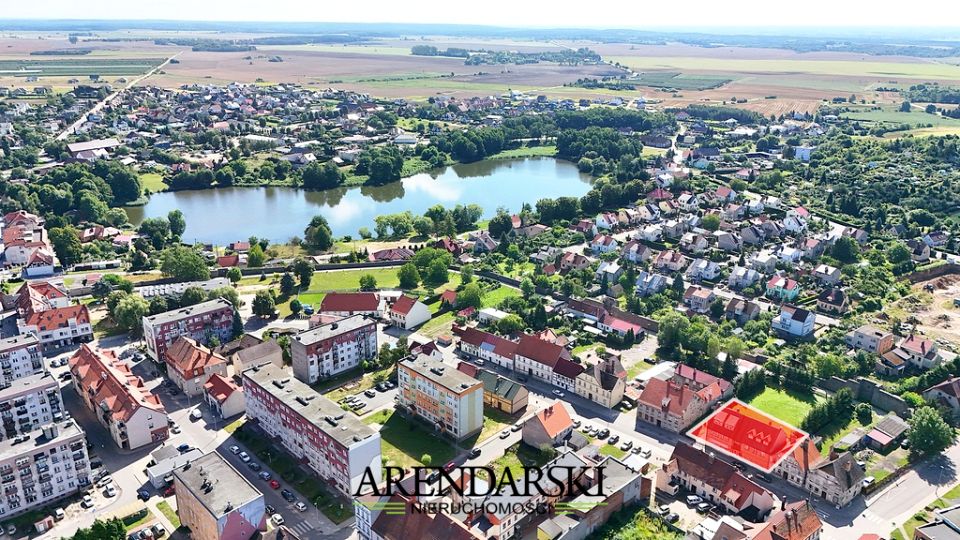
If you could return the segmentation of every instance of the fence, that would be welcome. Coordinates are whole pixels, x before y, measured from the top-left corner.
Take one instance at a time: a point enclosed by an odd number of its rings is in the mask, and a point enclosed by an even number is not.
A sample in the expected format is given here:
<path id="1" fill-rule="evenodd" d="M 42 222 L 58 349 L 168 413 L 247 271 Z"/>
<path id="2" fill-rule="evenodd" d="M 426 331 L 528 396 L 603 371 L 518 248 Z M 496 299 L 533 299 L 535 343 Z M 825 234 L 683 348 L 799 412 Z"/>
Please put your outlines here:
<path id="1" fill-rule="evenodd" d="M 882 389 L 876 382 L 860 377 L 855 381 L 834 377 L 818 381 L 818 386 L 835 393 L 842 388 L 849 388 L 858 401 L 869 403 L 882 410 L 894 412 L 903 419 L 909 418 L 911 414 L 909 405 L 901 398 Z"/>

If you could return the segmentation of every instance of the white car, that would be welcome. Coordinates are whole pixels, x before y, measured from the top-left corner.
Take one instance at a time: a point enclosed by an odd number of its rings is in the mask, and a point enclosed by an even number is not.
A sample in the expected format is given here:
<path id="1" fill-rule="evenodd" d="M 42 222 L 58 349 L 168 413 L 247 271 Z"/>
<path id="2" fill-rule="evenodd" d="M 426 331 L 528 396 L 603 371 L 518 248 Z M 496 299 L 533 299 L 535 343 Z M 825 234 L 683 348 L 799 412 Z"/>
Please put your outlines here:
<path id="1" fill-rule="evenodd" d="M 194 409 L 190 412 L 189 416 L 191 420 L 200 420 L 202 417 L 202 413 L 203 412 L 198 409 Z"/>
<path id="2" fill-rule="evenodd" d="M 113 483 L 113 482 L 112 478 L 108 475 L 103 477 L 98 481 L 97 482 L 97 487 L 103 488 Z"/>
<path id="3" fill-rule="evenodd" d="M 279 514 L 274 514 L 271 518 L 272 522 L 277 526 L 283 525 L 284 521 L 283 517 Z"/>
<path id="4" fill-rule="evenodd" d="M 179 425 L 175 423 L 171 426 L 170 430 L 173 434 L 177 434 L 181 433 L 181 429 Z"/>
<path id="5" fill-rule="evenodd" d="M 554 395 L 560 398 L 562 398 L 566 395 L 562 391 L 558 389 L 555 389 L 552 391 L 553 395 Z"/>
<path id="6" fill-rule="evenodd" d="M 500 439 L 505 439 L 509 437 L 511 432 L 509 431 L 511 430 L 504 430 L 499 434 Z"/>
<path id="7" fill-rule="evenodd" d="M 238 455 L 241 460 L 245 463 L 249 462 L 251 458 L 250 457 L 246 452 L 242 451 L 238 454 Z"/>
<path id="8" fill-rule="evenodd" d="M 108 485 L 104 493 L 107 497 L 113 497 L 117 495 L 117 491 L 113 485 Z"/>
<path id="9" fill-rule="evenodd" d="M 298 501 L 295 505 L 295 507 L 298 511 L 303 512 L 307 510 L 307 508 L 306 504 L 301 501 Z"/>
<path id="10" fill-rule="evenodd" d="M 240 450 L 239 446 L 235 445 L 233 445 L 229 447 L 230 452 L 235 455 L 239 453 L 241 451 Z"/>
<path id="11" fill-rule="evenodd" d="M 699 505 L 702 501 L 703 502 L 702 498 L 696 495 L 690 495 L 686 496 L 686 501 L 687 505 L 692 506 Z"/>
<path id="12" fill-rule="evenodd" d="M 84 495 L 82 499 L 81 505 L 85 508 L 89 508 L 93 507 L 93 501 L 90 495 Z"/>

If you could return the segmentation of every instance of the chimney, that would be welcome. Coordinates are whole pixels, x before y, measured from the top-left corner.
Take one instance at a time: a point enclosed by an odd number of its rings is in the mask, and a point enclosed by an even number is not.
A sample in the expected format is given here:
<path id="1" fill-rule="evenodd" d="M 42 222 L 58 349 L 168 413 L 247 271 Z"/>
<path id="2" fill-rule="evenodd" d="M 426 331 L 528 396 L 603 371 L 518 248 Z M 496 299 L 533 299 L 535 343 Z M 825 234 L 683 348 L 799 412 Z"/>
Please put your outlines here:
<path id="1" fill-rule="evenodd" d="M 834 460 L 838 458 L 839 454 L 837 450 L 836 450 L 834 446 L 831 446 L 830 449 L 829 456 L 830 460 Z M 849 462 L 845 465 L 849 467 Z"/>

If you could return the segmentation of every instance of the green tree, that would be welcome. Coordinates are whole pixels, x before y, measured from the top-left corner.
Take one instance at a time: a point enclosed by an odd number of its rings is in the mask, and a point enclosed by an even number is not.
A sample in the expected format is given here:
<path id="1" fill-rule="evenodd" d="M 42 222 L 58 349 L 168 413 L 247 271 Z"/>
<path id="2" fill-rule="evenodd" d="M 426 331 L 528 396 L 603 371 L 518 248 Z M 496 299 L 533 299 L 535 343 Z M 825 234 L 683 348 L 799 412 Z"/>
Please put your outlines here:
<path id="1" fill-rule="evenodd" d="M 425 466 L 429 467 L 432 463 L 432 456 L 429 454 L 423 454 L 420 458 L 420 462 Z"/>
<path id="2" fill-rule="evenodd" d="M 170 224 L 166 218 L 147 218 L 141 224 L 138 230 L 140 234 L 149 238 L 152 245 L 155 249 L 162 249 L 166 243 L 168 237 L 170 233 Z"/>
<path id="3" fill-rule="evenodd" d="M 251 245 L 247 255 L 247 266 L 251 268 L 258 268 L 263 266 L 265 261 L 265 254 L 259 243 L 256 243 Z"/>
<path id="4" fill-rule="evenodd" d="M 198 281 L 210 279 L 210 273 L 202 256 L 191 248 L 180 246 L 174 246 L 163 251 L 161 257 L 161 272 L 165 275 L 173 278 L 177 281 Z"/>
<path id="5" fill-rule="evenodd" d="M 201 287 L 187 287 L 180 296 L 180 303 L 181 307 L 185 307 L 198 304 L 205 301 L 207 298 L 207 293 Z"/>
<path id="6" fill-rule="evenodd" d="M 477 309 L 482 307 L 481 289 L 477 283 L 470 283 L 458 292 L 456 300 L 456 309 L 461 310 L 470 307 Z"/>
<path id="7" fill-rule="evenodd" d="M 377 286 L 377 282 L 375 277 L 371 274 L 362 274 L 359 279 L 360 290 L 365 291 L 371 291 L 376 290 Z"/>
<path id="8" fill-rule="evenodd" d="M 489 220 L 488 227 L 488 231 L 492 238 L 499 239 L 504 235 L 512 231 L 512 220 L 510 215 L 504 210 L 500 209 L 494 217 Z"/>
<path id="9" fill-rule="evenodd" d="M 323 216 L 315 216 L 304 231 L 305 238 L 304 242 L 310 248 L 317 251 L 325 251 L 330 249 L 333 244 L 333 239 L 331 230 L 326 220 Z"/>
<path id="10" fill-rule="evenodd" d="M 867 403 L 860 403 L 855 406 L 855 414 L 860 424 L 865 426 L 870 424 L 872 421 L 872 407 Z"/>
<path id="11" fill-rule="evenodd" d="M 701 227 L 709 231 L 715 231 L 719 229 L 720 223 L 720 217 L 716 214 L 707 214 L 702 218 L 701 223 Z"/>
<path id="12" fill-rule="evenodd" d="M 138 336 L 142 329 L 142 321 L 143 317 L 149 314 L 150 305 L 144 298 L 138 295 L 128 295 L 120 300 L 112 312 L 115 323 L 121 328 Z"/>
<path id="13" fill-rule="evenodd" d="M 524 326 L 523 320 L 517 314 L 510 314 L 497 322 L 497 330 L 503 334 L 510 334 L 514 332 L 522 330 Z"/>
<path id="14" fill-rule="evenodd" d="M 286 272 L 281 276 L 280 283 L 280 292 L 283 297 L 289 297 L 296 293 L 296 283 L 294 278 L 292 274 Z"/>
<path id="15" fill-rule="evenodd" d="M 186 222 L 183 213 L 178 209 L 174 209 L 169 212 L 167 218 L 169 225 L 170 233 L 175 237 L 182 237 L 186 228 Z"/>
<path id="16" fill-rule="evenodd" d="M 327 163 L 321 164 L 314 162 L 304 168 L 301 175 L 304 189 L 329 189 L 339 186 L 343 181 L 343 175 L 338 166 L 330 160 Z"/>
<path id="17" fill-rule="evenodd" d="M 238 283 L 242 278 L 242 273 L 240 269 L 236 267 L 232 267 L 227 271 L 226 276 L 231 283 Z"/>
<path id="18" fill-rule="evenodd" d="M 298 299 L 294 298 L 289 304 L 291 312 L 294 316 L 299 316 L 303 308 L 302 304 Z"/>
<path id="19" fill-rule="evenodd" d="M 252 303 L 252 310 L 254 315 L 264 318 L 271 317 L 275 314 L 276 309 L 275 304 L 275 300 L 272 294 L 269 291 L 263 290 L 257 292 Z"/>
<path id="20" fill-rule="evenodd" d="M 95 223 L 104 223 L 109 210 L 107 203 L 99 196 L 91 191 L 83 191 L 79 198 L 77 208 L 82 218 Z"/>
<path id="21" fill-rule="evenodd" d="M 418 286 L 421 279 L 419 271 L 415 265 L 411 262 L 408 262 L 402 265 L 398 271 L 399 284 L 402 289 L 414 289 Z"/>
<path id="22" fill-rule="evenodd" d="M 151 298 L 149 304 L 149 314 L 154 315 L 168 311 L 170 308 L 166 297 L 158 295 Z"/>
<path id="23" fill-rule="evenodd" d="M 65 266 L 71 266 L 81 260 L 83 252 L 83 248 L 77 231 L 73 227 L 53 228 L 49 230 L 48 235 L 55 253 L 61 264 Z"/>
<path id="24" fill-rule="evenodd" d="M 240 299 L 239 294 L 235 288 L 228 286 L 220 287 L 210 290 L 207 294 L 207 300 L 224 299 L 231 303 L 235 308 L 239 307 L 243 304 Z"/>
<path id="25" fill-rule="evenodd" d="M 107 297 L 111 293 L 113 289 L 108 283 L 101 279 L 94 284 L 91 289 L 91 293 L 94 298 L 101 300 Z"/>
<path id="26" fill-rule="evenodd" d="M 932 455 L 940 452 L 953 444 L 956 439 L 956 433 L 952 427 L 944 421 L 935 408 L 924 406 L 915 410 L 912 416 L 908 422 L 910 426 L 907 433 L 907 437 L 911 445 L 911 451 L 921 455 Z"/>
<path id="27" fill-rule="evenodd" d="M 443 260 L 437 259 L 430 263 L 428 274 L 428 279 L 431 284 L 438 285 L 448 282 L 449 277 L 449 272 L 448 267 Z"/>
<path id="28" fill-rule="evenodd" d="M 860 246 L 854 238 L 844 236 L 837 239 L 834 244 L 831 250 L 831 255 L 838 260 L 845 264 L 851 264 L 859 261 L 860 251 Z"/>
<path id="29" fill-rule="evenodd" d="M 294 261 L 293 266 L 293 272 L 297 277 L 299 281 L 301 290 L 304 291 L 309 290 L 312 280 L 314 269 L 313 264 L 301 257 L 297 257 Z"/>
<path id="30" fill-rule="evenodd" d="M 894 242 L 886 249 L 885 254 L 886 258 L 891 264 L 896 265 L 904 263 L 909 263 L 911 260 L 911 251 L 903 242 Z"/>

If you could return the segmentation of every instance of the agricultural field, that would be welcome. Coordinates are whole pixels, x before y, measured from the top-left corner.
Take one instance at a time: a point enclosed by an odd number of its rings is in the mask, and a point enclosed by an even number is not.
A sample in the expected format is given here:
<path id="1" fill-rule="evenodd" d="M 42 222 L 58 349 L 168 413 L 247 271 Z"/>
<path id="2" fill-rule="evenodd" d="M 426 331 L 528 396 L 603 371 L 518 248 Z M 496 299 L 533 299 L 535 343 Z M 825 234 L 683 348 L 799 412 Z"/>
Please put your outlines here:
<path id="1" fill-rule="evenodd" d="M 673 71 L 653 71 L 643 73 L 623 81 L 627 83 L 654 88 L 661 88 L 681 90 L 706 90 L 720 87 L 727 83 L 731 82 L 731 79 L 723 76 L 701 75 L 685 74 Z"/>
<path id="2" fill-rule="evenodd" d="M 136 75 L 142 74 L 163 62 L 163 58 L 114 59 L 104 58 L 89 58 L 85 56 L 69 56 L 61 59 L 15 60 L 6 60 L 0 59 L 0 74 L 19 77 L 35 76 L 42 77 L 87 77 L 91 75 L 98 75 L 102 77 L 113 76 Z"/>
<path id="3" fill-rule="evenodd" d="M 847 112 L 840 115 L 844 118 L 866 122 L 896 124 L 907 124 L 913 126 L 921 126 L 925 129 L 928 125 L 935 128 L 939 127 L 960 128 L 960 120 L 935 114 L 931 114 L 915 109 L 908 112 L 902 112 L 893 107 L 885 107 L 880 110 L 870 110 Z"/>

